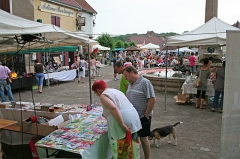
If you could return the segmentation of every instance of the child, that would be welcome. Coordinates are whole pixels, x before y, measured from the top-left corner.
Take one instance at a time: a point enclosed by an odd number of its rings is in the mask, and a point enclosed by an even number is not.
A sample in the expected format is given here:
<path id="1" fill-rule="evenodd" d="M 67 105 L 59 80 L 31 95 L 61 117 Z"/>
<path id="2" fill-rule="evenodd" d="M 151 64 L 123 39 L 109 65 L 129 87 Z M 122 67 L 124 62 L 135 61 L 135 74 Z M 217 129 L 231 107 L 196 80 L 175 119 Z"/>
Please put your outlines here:
<path id="1" fill-rule="evenodd" d="M 210 78 L 213 84 L 214 84 L 214 83 L 216 80 L 216 75 L 217 69 L 218 68 L 214 67 L 212 68 L 211 69 L 211 73 Z"/>

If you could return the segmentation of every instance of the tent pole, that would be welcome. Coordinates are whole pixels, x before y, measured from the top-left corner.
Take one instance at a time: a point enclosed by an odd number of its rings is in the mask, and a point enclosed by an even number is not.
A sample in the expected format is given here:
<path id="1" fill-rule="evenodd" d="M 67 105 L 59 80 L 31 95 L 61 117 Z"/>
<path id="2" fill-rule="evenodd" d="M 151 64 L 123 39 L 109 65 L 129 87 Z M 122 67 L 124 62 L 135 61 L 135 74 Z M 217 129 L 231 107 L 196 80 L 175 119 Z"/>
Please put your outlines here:
<path id="1" fill-rule="evenodd" d="M 177 78 L 179 78 L 178 83 L 178 88 L 179 88 L 178 92 L 180 92 L 180 88 L 181 90 L 180 85 L 180 77 Z M 179 62 L 178 65 L 178 76 L 179 74 L 180 62 L 178 61 Z M 178 48 L 178 58 L 180 56 L 179 53 L 179 45 Z"/>
<path id="2" fill-rule="evenodd" d="M 168 47 L 167 45 L 166 54 L 166 67 L 165 65 L 166 69 L 165 82 L 165 106 L 164 111 L 166 112 L 167 111 L 166 108 L 166 102 L 167 88 L 167 75 L 168 71 L 167 73 L 168 61 Z"/>
<path id="3" fill-rule="evenodd" d="M 89 82 L 89 86 L 90 100 L 90 104 L 92 104 L 92 97 L 91 84 L 91 77 L 90 64 L 90 46 L 88 43 L 87 47 L 88 45 L 88 70 Z"/>

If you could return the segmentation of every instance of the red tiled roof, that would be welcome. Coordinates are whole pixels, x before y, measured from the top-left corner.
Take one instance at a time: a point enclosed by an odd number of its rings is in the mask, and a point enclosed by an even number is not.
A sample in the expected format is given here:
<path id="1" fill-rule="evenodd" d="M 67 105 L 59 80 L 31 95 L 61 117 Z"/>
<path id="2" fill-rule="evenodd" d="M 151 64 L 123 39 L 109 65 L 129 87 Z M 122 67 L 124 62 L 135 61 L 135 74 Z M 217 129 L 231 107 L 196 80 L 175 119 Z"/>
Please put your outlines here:
<path id="1" fill-rule="evenodd" d="M 89 11 L 94 13 L 98 13 L 84 0 L 75 0 L 81 7 L 82 5 L 83 10 Z"/>
<path id="2" fill-rule="evenodd" d="M 94 13 L 98 13 L 84 0 L 51 0 L 51 2 L 55 1 L 56 2 L 65 4 L 71 6 L 79 8 L 82 7 L 82 9 L 88 12 Z"/>
<path id="3" fill-rule="evenodd" d="M 141 44 L 146 45 L 144 44 L 152 43 L 160 46 L 160 47 L 164 45 L 165 44 L 167 43 L 163 40 L 163 39 L 156 35 L 155 34 L 153 31 L 148 31 L 146 35 L 134 35 L 128 38 L 127 40 L 128 42 L 133 41 L 137 44 Z"/>

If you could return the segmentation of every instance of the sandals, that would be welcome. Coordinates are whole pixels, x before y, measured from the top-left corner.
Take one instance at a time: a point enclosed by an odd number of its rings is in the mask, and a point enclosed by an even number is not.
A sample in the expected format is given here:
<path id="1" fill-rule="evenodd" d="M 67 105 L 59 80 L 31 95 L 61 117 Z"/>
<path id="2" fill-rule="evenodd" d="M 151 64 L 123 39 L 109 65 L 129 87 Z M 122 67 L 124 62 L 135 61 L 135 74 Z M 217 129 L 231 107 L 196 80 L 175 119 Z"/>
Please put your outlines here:
<path id="1" fill-rule="evenodd" d="M 199 108 L 199 106 L 195 106 L 195 108 Z"/>
<path id="2" fill-rule="evenodd" d="M 219 113 L 221 113 L 222 115 L 223 111 L 221 108 Z"/>
<path id="3" fill-rule="evenodd" d="M 213 108 L 210 110 L 213 112 L 215 112 L 215 109 Z"/>

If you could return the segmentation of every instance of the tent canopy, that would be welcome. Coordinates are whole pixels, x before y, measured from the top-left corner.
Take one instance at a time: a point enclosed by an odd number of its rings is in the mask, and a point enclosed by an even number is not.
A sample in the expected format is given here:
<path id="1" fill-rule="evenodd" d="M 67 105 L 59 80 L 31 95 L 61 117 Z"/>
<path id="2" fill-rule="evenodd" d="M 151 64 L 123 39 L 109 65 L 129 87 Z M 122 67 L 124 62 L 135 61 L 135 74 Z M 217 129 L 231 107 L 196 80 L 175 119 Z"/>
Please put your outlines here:
<path id="1" fill-rule="evenodd" d="M 183 34 L 181 35 L 171 36 L 167 38 L 167 46 L 189 46 L 208 45 L 225 45 L 226 43 L 226 30 L 239 30 L 239 29 L 231 25 L 226 23 L 215 17 L 213 17 L 213 18 L 204 24 L 194 30 L 191 31 Z"/>
<path id="2" fill-rule="evenodd" d="M 174 52 L 178 52 L 179 49 L 179 52 L 195 52 L 195 51 L 190 49 L 186 47 L 181 47 L 183 48 L 175 49 Z"/>
<path id="3" fill-rule="evenodd" d="M 140 51 L 142 49 L 138 49 L 138 48 L 134 46 L 131 46 L 127 48 L 123 51 Z"/>
<path id="4" fill-rule="evenodd" d="M 43 48 L 24 50 L 19 51 L 18 54 L 26 54 L 40 52 L 46 52 L 51 53 L 62 52 L 66 51 L 71 52 L 77 52 L 79 47 L 77 46 L 60 46 L 56 47 L 45 48 L 41 49 Z M 12 52 L 3 52 L 0 54 L 8 54 L 13 55 L 11 54 L 16 54 L 16 52 L 14 51 L 10 51 Z"/>
<path id="5" fill-rule="evenodd" d="M 97 49 L 103 51 L 106 50 L 110 50 L 110 48 L 109 47 L 105 47 L 98 44 L 99 45 L 93 45 L 93 46 L 94 49 L 99 48 Z"/>
<path id="6" fill-rule="evenodd" d="M 89 39 L 89 37 L 83 32 L 71 32 L 60 28 L 54 25 L 50 24 L 44 24 L 25 19 L 11 14 L 0 9 L 0 52 L 17 51 L 17 47 L 20 42 L 20 48 L 24 49 L 35 48 L 43 48 L 53 46 L 79 45 L 84 45 L 89 44 L 91 45 L 98 44 L 98 42 Z M 25 40 L 24 39 L 23 35 L 30 35 L 35 38 L 30 43 Z"/>
<path id="7" fill-rule="evenodd" d="M 151 44 L 153 43 L 149 43 L 145 45 L 139 48 L 143 49 L 159 49 L 160 48 L 159 45 Z"/>

